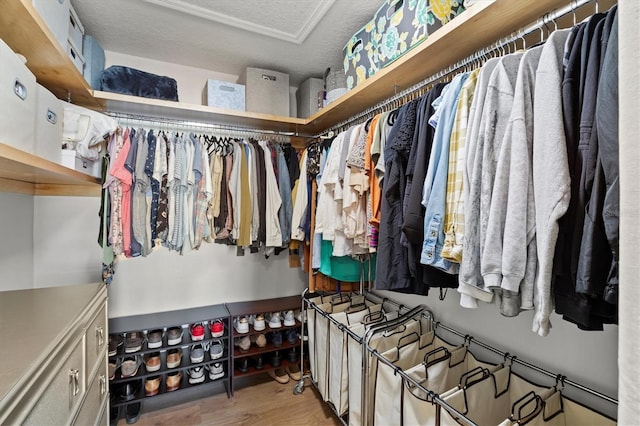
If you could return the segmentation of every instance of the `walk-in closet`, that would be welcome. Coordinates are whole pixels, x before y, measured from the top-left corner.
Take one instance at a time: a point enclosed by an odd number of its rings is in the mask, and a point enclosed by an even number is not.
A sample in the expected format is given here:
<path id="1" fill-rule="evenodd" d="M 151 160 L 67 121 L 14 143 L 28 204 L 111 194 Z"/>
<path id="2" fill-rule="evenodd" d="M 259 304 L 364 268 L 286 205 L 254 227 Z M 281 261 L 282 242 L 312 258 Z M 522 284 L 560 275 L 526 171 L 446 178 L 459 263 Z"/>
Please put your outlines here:
<path id="1" fill-rule="evenodd" d="M 0 17 L 0 331 L 0 424 L 13 425 L 404 425 L 635 425 L 640 420 L 640 312 L 637 307 L 640 227 L 640 119 L 640 5 L 633 0 L 280 0 L 276 1 L 90 0 L 4 0 Z"/>

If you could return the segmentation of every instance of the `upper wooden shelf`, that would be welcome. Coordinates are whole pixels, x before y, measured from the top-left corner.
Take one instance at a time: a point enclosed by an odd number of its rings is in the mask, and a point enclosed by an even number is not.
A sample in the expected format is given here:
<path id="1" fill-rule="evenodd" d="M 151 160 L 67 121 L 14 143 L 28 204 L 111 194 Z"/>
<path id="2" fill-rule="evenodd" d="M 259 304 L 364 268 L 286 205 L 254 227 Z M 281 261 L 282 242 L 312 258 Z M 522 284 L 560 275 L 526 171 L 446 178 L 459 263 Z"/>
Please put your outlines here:
<path id="1" fill-rule="evenodd" d="M 28 153 L 0 142 L 0 191 L 21 193 L 33 195 L 74 195 L 93 196 L 101 194 L 100 184 L 96 178 Z"/>
<path id="2" fill-rule="evenodd" d="M 27 60 L 26 65 L 36 77 L 37 81 L 51 91 L 59 98 L 65 100 L 69 99 L 74 103 L 100 109 L 102 106 L 93 98 L 90 85 L 86 81 L 66 53 L 65 47 L 61 46 L 57 40 L 32 4 L 32 0 L 8 0 L 2 2 L 2 10 L 0 14 L 0 36 L 15 52 L 23 55 Z"/>
<path id="3" fill-rule="evenodd" d="M 107 110 L 121 112 L 136 115 L 163 117 L 187 121 L 194 121 L 269 130 L 297 133 L 301 132 L 306 123 L 305 119 L 231 110 L 193 104 L 145 98 L 95 90 L 93 94 L 96 100 L 106 105 Z"/>

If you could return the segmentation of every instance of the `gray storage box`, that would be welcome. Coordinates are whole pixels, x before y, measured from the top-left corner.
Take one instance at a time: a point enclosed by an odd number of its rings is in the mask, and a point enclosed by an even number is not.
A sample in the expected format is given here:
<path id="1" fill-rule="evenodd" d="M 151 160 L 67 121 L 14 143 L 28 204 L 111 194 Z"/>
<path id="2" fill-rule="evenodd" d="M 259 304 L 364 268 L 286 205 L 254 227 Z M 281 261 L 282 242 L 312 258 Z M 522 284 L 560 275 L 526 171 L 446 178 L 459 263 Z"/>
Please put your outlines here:
<path id="1" fill-rule="evenodd" d="M 203 92 L 203 104 L 208 106 L 226 109 L 245 111 L 245 85 L 237 84 L 211 79 L 206 82 Z"/>
<path id="2" fill-rule="evenodd" d="M 324 96 L 323 97 L 324 85 L 323 80 L 318 78 L 309 78 L 303 82 L 296 93 L 297 101 L 297 116 L 300 118 L 307 118 L 314 114 L 322 107 Z"/>
<path id="3" fill-rule="evenodd" d="M 289 74 L 264 69 L 247 67 L 244 76 L 244 81 L 246 88 L 245 103 L 247 111 L 288 117 L 290 113 Z"/>
<path id="4" fill-rule="evenodd" d="M 84 77 L 94 90 L 100 90 L 101 86 L 100 80 L 101 74 L 105 67 L 105 55 L 104 51 L 96 39 L 89 35 L 85 35 L 83 42 L 83 55 L 85 60 L 84 73 Z"/>

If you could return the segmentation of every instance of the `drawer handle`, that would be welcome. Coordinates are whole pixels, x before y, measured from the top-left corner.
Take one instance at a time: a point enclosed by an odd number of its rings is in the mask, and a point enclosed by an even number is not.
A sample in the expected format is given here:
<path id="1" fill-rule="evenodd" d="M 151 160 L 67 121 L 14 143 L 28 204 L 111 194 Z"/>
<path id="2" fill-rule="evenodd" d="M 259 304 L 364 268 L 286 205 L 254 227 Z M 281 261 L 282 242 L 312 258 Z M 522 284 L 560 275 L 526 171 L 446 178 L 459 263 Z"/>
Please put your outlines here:
<path id="1" fill-rule="evenodd" d="M 79 383 L 79 370 L 75 369 L 70 369 L 69 371 L 70 383 L 70 407 L 73 403 L 73 400 L 75 396 L 77 396 L 80 390 Z"/>
<path id="2" fill-rule="evenodd" d="M 104 376 L 102 373 L 99 377 L 100 385 L 100 394 L 101 396 L 105 394 L 106 392 L 107 387 L 106 384 L 107 383 L 105 374 Z"/>
<path id="3" fill-rule="evenodd" d="M 101 326 L 96 326 L 96 332 L 97 348 L 97 352 L 99 352 L 101 346 L 102 347 L 104 343 L 104 328 Z"/>
<path id="4" fill-rule="evenodd" d="M 27 96 L 27 88 L 23 83 L 16 79 L 14 83 L 14 94 L 22 100 L 26 100 Z"/>

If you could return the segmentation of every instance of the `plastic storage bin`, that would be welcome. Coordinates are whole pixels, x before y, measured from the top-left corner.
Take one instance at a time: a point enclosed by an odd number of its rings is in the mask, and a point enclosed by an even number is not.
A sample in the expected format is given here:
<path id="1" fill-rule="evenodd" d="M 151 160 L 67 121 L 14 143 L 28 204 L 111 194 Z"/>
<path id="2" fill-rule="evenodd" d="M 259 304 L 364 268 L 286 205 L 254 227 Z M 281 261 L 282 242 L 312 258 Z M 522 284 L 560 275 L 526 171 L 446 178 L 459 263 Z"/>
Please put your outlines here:
<path id="1" fill-rule="evenodd" d="M 47 25 L 50 30 L 58 41 L 61 47 L 66 48 L 69 32 L 70 4 L 69 0 L 33 0 L 33 5 Z"/>
<path id="2" fill-rule="evenodd" d="M 0 143 L 11 145 L 26 152 L 33 153 L 34 145 L 34 126 L 36 106 L 36 81 L 35 77 L 26 66 L 22 58 L 17 55 L 0 38 Z"/>
<path id="3" fill-rule="evenodd" d="M 208 79 L 205 85 L 203 92 L 203 104 L 209 106 L 220 108 L 243 111 L 245 111 L 245 85 L 237 84 L 212 79 Z"/>
<path id="4" fill-rule="evenodd" d="M 323 106 L 324 92 L 324 83 L 322 79 L 316 78 L 309 78 L 303 82 L 296 93 L 297 103 L 297 116 L 300 118 L 306 118 L 312 115 L 316 112 Z"/>
<path id="5" fill-rule="evenodd" d="M 245 70 L 244 81 L 246 87 L 245 100 L 246 110 L 252 112 L 262 113 L 281 116 L 289 116 L 290 112 L 289 78 L 288 74 L 270 70 L 249 67 Z"/>
<path id="6" fill-rule="evenodd" d="M 35 131 L 34 154 L 53 162 L 59 162 L 62 143 L 62 136 L 64 108 L 54 95 L 41 85 L 37 84 L 36 97 Z"/>

